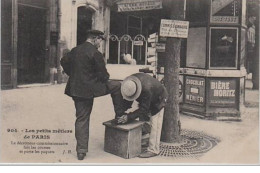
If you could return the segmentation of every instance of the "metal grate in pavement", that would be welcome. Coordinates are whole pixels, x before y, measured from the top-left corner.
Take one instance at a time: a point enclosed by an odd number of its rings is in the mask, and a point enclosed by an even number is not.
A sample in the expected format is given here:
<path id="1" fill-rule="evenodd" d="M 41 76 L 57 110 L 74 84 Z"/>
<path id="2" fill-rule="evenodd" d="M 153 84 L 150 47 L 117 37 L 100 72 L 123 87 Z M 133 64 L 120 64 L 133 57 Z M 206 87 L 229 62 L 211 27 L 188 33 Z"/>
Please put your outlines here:
<path id="1" fill-rule="evenodd" d="M 182 130 L 181 132 L 182 142 L 177 144 L 173 144 L 165 143 L 161 142 L 160 147 L 160 154 L 158 155 L 165 157 L 199 157 L 210 150 L 217 145 L 220 141 L 219 139 L 212 137 L 201 132 L 199 132 L 188 130 Z"/>

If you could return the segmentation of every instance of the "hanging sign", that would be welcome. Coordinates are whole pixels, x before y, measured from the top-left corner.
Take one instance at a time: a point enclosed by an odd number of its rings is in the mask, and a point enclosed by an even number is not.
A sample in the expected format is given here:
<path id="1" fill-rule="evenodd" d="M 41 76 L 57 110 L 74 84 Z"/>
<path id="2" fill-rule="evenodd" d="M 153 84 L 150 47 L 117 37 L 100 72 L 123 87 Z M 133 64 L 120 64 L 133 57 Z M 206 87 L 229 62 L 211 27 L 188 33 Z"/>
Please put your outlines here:
<path id="1" fill-rule="evenodd" d="M 155 56 L 156 54 L 156 49 L 151 47 L 148 47 L 148 51 L 147 52 L 148 56 Z"/>
<path id="2" fill-rule="evenodd" d="M 154 56 L 147 58 L 147 62 L 150 63 L 155 62 L 156 61 L 156 57 Z"/>
<path id="3" fill-rule="evenodd" d="M 134 45 L 137 46 L 143 46 L 143 41 L 134 41 Z"/>
<path id="4" fill-rule="evenodd" d="M 154 34 L 150 34 L 149 37 L 149 38 L 153 39 L 151 38 L 155 38 L 158 37 L 157 33 L 152 33 Z"/>
<path id="5" fill-rule="evenodd" d="M 148 38 L 148 43 L 153 43 L 158 42 L 158 37 L 154 37 L 156 38 Z"/>
<path id="6" fill-rule="evenodd" d="M 134 11 L 149 10 L 158 9 L 162 9 L 162 0 L 124 0 L 117 3 L 118 7 L 118 12 Z"/>
<path id="7" fill-rule="evenodd" d="M 159 52 L 165 52 L 165 45 L 167 44 L 163 43 L 156 43 L 156 51 Z"/>
<path id="8" fill-rule="evenodd" d="M 187 21 L 171 20 L 163 19 L 161 20 L 160 31 L 160 36 L 163 37 L 172 37 L 183 38 L 187 38 L 188 36 L 188 34 L 189 22 Z"/>
<path id="9" fill-rule="evenodd" d="M 228 80 L 222 79 L 224 80 L 210 80 L 209 100 L 210 105 L 213 106 L 217 106 L 226 107 L 235 106 L 236 102 L 236 80 L 234 79 Z"/>

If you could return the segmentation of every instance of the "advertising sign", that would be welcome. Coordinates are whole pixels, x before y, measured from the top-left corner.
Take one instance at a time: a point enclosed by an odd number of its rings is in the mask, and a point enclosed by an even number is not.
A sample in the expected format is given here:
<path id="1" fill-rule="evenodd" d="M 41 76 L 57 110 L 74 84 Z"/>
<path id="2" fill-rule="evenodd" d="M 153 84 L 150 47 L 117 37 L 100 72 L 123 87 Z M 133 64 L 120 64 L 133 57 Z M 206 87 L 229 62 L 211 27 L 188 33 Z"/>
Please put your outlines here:
<path id="1" fill-rule="evenodd" d="M 188 103 L 198 105 L 203 105 L 205 101 L 205 79 L 203 78 L 187 76 L 186 78 L 185 95 L 185 103 Z"/>
<path id="2" fill-rule="evenodd" d="M 187 21 L 171 20 L 163 19 L 161 20 L 160 31 L 160 36 L 163 37 L 172 37 L 183 38 L 187 38 L 188 36 L 189 22 Z"/>
<path id="3" fill-rule="evenodd" d="M 134 45 L 137 46 L 143 46 L 143 41 L 134 41 Z"/>
<path id="4" fill-rule="evenodd" d="M 147 52 L 148 56 L 155 56 L 156 54 L 156 49 L 151 47 L 148 47 L 148 51 Z"/>
<path id="5" fill-rule="evenodd" d="M 212 13 L 213 15 L 220 11 L 221 10 L 228 5 L 234 1 L 235 0 L 212 0 Z"/>
<path id="6" fill-rule="evenodd" d="M 183 75 L 179 75 L 179 103 L 183 103 L 183 96 L 184 90 L 183 79 L 184 79 Z M 165 82 L 164 75 L 158 75 L 157 78 L 162 84 L 166 84 L 163 82 Z M 164 73 L 164 67 L 160 67 L 160 72 L 163 73 Z"/>
<path id="7" fill-rule="evenodd" d="M 166 44 L 164 43 L 156 43 L 156 51 L 159 52 L 165 52 L 165 48 Z"/>
<path id="8" fill-rule="evenodd" d="M 221 79 L 219 80 L 210 80 L 209 88 L 210 86 L 209 93 L 209 102 L 210 106 L 215 106 L 228 107 L 235 106 L 236 102 L 236 89 L 237 91 L 236 84 L 236 80 L 234 79 Z"/>
<path id="9" fill-rule="evenodd" d="M 227 24 L 237 24 L 239 21 L 238 12 L 239 14 L 238 3 L 236 0 L 212 0 L 211 9 L 211 19 L 210 19 L 212 23 Z"/>
<path id="10" fill-rule="evenodd" d="M 128 0 L 124 0 L 117 3 L 118 7 L 118 12 L 135 11 L 147 10 L 160 9 L 162 8 L 162 0 L 131 0 L 133 1 Z"/>

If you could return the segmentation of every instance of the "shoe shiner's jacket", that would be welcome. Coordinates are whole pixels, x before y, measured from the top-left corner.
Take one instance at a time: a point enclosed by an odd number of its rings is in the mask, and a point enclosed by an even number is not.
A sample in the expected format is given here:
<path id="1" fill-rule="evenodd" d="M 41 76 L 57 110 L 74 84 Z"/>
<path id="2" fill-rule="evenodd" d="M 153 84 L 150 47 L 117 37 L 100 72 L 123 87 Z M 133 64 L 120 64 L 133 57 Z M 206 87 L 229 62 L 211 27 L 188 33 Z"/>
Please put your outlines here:
<path id="1" fill-rule="evenodd" d="M 132 75 L 136 77 L 140 80 L 142 86 L 142 90 L 140 95 L 136 100 L 139 104 L 139 108 L 136 110 L 132 112 L 128 113 L 128 122 L 133 120 L 137 118 L 138 117 L 143 120 L 148 121 L 150 120 L 149 115 L 153 116 L 157 114 L 161 109 L 165 107 L 167 99 L 168 99 L 168 94 L 165 87 L 156 79 L 149 75 L 144 73 L 137 73 Z"/>

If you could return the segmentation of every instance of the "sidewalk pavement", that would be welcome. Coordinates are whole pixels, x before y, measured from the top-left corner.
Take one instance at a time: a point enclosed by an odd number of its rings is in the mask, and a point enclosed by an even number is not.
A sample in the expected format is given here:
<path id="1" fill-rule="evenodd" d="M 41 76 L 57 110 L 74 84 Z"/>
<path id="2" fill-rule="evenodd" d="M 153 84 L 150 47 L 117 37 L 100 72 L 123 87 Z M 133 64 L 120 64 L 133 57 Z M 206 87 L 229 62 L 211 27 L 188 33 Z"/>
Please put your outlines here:
<path id="1" fill-rule="evenodd" d="M 95 164 L 107 165 L 110 164 L 136 164 L 172 164 L 182 164 L 186 165 L 197 164 L 211 164 L 218 165 L 222 164 L 226 165 L 235 164 L 259 164 L 259 118 L 258 114 L 259 102 L 259 91 L 251 90 L 251 83 L 248 79 L 246 93 L 246 110 L 242 113 L 242 122 L 232 121 L 220 121 L 206 120 L 180 114 L 180 118 L 183 130 L 190 130 L 204 133 L 215 138 L 219 139 L 219 143 L 209 151 L 205 153 L 200 157 L 170 157 L 158 156 L 146 159 L 139 158 L 125 159 L 111 154 L 104 151 L 104 134 L 105 128 L 102 123 L 114 118 L 114 112 L 110 95 L 101 97 L 95 99 L 90 122 L 90 132 L 89 151 L 83 161 L 78 161 L 75 152 L 76 141 L 74 135 L 75 111 L 74 105 L 72 99 L 64 94 L 65 84 L 26 88 L 1 91 L 1 148 L 0 163 L 38 163 Z M 40 142 L 63 143 L 63 145 L 40 145 Z M 38 139 L 28 139 L 27 136 L 36 138 Z M 36 130 L 40 130 L 36 135 Z M 30 142 L 35 142 L 35 144 L 29 143 Z M 26 144 L 21 142 L 29 142 Z M 36 149 L 39 153 L 35 152 Z M 55 130 L 59 130 L 54 133 Z"/>

